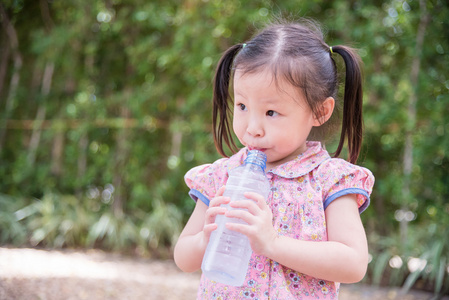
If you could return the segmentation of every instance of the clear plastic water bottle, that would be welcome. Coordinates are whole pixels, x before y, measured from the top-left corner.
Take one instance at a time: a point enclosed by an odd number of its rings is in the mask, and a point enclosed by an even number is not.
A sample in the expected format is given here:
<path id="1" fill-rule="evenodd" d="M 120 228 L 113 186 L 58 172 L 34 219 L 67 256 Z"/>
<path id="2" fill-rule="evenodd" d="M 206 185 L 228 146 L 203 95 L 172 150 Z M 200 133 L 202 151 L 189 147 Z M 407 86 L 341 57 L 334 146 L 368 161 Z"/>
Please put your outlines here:
<path id="1" fill-rule="evenodd" d="M 225 223 L 246 223 L 240 219 L 234 218 L 228 218 L 223 215 L 217 215 L 215 222 L 219 227 L 212 232 L 202 263 L 202 271 L 207 278 L 225 284 L 235 286 L 242 286 L 245 279 L 252 250 L 248 238 L 244 235 L 226 228 Z M 224 196 L 231 198 L 231 201 L 237 201 L 246 199 L 243 194 L 246 192 L 255 192 L 267 199 L 270 189 L 270 184 L 265 174 L 266 162 L 266 155 L 261 151 L 255 150 L 251 150 L 242 165 L 230 171 L 229 177 L 225 189 Z M 227 205 L 222 205 L 229 210 L 234 209 Z"/>

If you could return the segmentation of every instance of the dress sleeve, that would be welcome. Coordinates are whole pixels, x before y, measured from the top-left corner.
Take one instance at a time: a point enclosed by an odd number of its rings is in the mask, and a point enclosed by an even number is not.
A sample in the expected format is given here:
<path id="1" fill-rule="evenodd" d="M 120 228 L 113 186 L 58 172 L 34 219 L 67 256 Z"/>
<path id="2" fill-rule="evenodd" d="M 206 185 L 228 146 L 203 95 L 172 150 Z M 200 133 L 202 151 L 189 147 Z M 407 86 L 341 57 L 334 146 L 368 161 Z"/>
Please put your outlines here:
<path id="1" fill-rule="evenodd" d="M 370 197 L 374 183 L 374 175 L 366 168 L 351 164 L 343 159 L 331 159 L 319 167 L 319 175 L 323 180 L 323 188 L 324 210 L 333 201 L 340 197 L 350 194 L 356 194 L 360 214 L 369 206 L 370 201 Z"/>
<path id="2" fill-rule="evenodd" d="M 210 201 L 215 195 L 219 188 L 224 185 L 223 176 L 220 172 L 222 172 L 219 161 L 212 164 L 207 164 L 198 166 L 193 168 L 187 172 L 184 178 L 187 185 L 190 189 L 189 194 L 192 199 L 196 202 L 198 199 L 205 203 L 208 207 L 210 202 Z"/>

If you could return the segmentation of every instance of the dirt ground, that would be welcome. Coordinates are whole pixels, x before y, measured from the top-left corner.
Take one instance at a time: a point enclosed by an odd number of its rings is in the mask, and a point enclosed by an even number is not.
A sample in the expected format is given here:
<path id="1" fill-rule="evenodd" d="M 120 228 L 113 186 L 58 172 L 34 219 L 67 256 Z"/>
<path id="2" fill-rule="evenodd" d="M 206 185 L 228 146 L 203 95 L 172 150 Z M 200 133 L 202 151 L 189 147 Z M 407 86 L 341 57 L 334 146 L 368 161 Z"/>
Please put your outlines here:
<path id="1" fill-rule="evenodd" d="M 0 248 L 0 299 L 40 300 L 103 299 L 117 300 L 128 299 L 138 300 L 149 299 L 176 300 L 195 299 L 200 273 L 187 274 L 180 271 L 171 260 L 147 260 L 140 258 L 132 258 L 95 250 L 87 251 L 53 251 L 30 249 Z M 388 300 L 399 299 L 408 300 L 431 299 L 433 295 L 415 291 L 404 295 L 397 289 L 380 289 L 362 285 L 344 285 L 341 289 L 339 300 Z M 444 299 L 449 300 L 449 296 Z"/>

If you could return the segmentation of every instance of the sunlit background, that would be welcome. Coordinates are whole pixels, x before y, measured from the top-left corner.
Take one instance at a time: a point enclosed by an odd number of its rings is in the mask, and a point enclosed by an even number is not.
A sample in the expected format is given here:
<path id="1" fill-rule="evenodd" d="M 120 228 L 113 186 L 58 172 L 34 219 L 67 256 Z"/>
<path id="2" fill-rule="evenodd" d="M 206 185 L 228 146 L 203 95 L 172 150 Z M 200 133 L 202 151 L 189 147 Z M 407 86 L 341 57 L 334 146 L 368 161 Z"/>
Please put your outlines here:
<path id="1" fill-rule="evenodd" d="M 200 0 L 175 1 L 111 0 L 72 1 L 48 0 L 7 0 L 0 3 L 0 243 L 5 246 L 56 248 L 97 248 L 148 257 L 169 258 L 172 254 L 172 247 L 194 206 L 183 180 L 186 171 L 197 165 L 216 160 L 219 156 L 214 147 L 211 132 L 211 85 L 215 66 L 223 51 L 233 44 L 247 41 L 251 35 L 274 15 L 315 18 L 323 24 L 329 45 L 347 44 L 357 48 L 364 62 L 364 96 L 365 140 L 359 164 L 371 169 L 377 178 L 370 206 L 362 215 L 369 240 L 371 260 L 364 282 L 369 284 L 399 286 L 424 290 L 440 295 L 449 291 L 449 118 L 449 3 L 442 0 L 336 1 Z M 328 148 L 333 151 L 333 141 L 329 141 Z"/>

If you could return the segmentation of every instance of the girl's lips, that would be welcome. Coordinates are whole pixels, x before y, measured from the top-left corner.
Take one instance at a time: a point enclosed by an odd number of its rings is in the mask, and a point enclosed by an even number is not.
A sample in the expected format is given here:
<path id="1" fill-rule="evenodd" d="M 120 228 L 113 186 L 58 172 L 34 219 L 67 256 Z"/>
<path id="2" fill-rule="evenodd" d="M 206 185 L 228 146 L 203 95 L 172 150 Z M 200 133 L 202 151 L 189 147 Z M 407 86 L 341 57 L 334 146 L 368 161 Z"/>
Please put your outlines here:
<path id="1" fill-rule="evenodd" d="M 258 147 L 248 146 L 248 149 L 251 150 L 256 150 L 264 152 L 266 149 L 267 148 L 262 148 Z"/>

